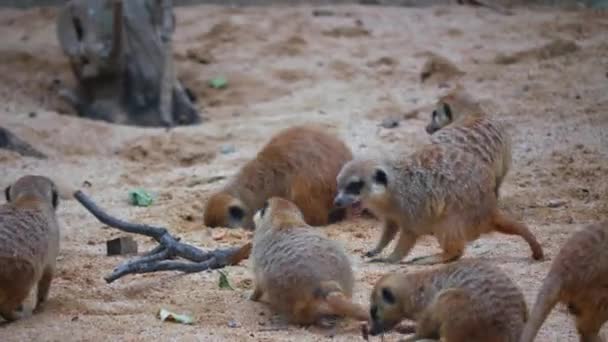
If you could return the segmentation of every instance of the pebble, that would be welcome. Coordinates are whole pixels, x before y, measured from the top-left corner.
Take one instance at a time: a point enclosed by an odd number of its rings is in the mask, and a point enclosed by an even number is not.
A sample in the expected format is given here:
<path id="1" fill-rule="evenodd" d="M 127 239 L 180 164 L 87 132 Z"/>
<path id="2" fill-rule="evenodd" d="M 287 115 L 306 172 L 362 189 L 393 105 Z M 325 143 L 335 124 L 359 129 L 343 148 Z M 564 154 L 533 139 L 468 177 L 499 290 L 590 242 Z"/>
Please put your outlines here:
<path id="1" fill-rule="evenodd" d="M 387 118 L 383 119 L 380 125 L 381 125 L 381 127 L 389 129 L 399 126 L 399 122 L 397 119 L 393 118 Z"/>
<path id="2" fill-rule="evenodd" d="M 223 145 L 222 147 L 221 145 L 220 152 L 223 154 L 230 154 L 236 152 L 236 148 L 232 145 Z"/>

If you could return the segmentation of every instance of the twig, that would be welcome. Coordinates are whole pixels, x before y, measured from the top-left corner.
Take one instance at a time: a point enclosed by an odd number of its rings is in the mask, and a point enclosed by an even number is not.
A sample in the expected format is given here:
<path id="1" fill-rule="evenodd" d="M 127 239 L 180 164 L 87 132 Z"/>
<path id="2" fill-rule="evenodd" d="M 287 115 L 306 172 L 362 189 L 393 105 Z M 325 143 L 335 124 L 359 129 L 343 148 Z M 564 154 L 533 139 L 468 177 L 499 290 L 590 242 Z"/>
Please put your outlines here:
<path id="1" fill-rule="evenodd" d="M 112 273 L 104 278 L 108 284 L 128 274 L 134 274 L 173 270 L 188 273 L 198 272 L 210 269 L 215 269 L 237 264 L 242 260 L 248 258 L 251 250 L 251 242 L 239 247 L 221 248 L 205 252 L 195 247 L 181 242 L 170 234 L 166 228 L 127 222 L 111 216 L 98 207 L 90 198 L 80 191 L 76 191 L 73 196 L 102 223 L 125 232 L 143 235 L 154 238 L 160 245 L 143 256 L 123 263 L 114 269 Z M 191 261 L 166 260 L 178 257 Z"/>

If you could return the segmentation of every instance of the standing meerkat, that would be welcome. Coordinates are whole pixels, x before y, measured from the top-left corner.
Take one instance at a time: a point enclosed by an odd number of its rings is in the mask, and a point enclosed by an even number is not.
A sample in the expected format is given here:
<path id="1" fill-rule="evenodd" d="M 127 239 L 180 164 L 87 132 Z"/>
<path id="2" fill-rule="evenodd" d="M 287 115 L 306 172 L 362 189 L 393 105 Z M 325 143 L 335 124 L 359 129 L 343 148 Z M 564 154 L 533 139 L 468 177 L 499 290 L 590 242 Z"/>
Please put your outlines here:
<path id="1" fill-rule="evenodd" d="M 54 183 L 44 176 L 24 176 L 11 186 L 7 187 L 5 192 L 8 203 L 0 206 L 0 316 L 9 321 L 17 320 L 23 315 L 22 304 L 27 298 L 33 287 L 37 285 L 36 309 L 47 299 L 55 268 L 56 260 L 58 254 L 60 237 L 59 228 L 55 213 L 58 203 L 58 196 Z"/>
<path id="2" fill-rule="evenodd" d="M 333 199 L 336 189 L 336 177 L 342 166 L 353 157 L 350 149 L 338 138 L 319 127 L 308 125 L 290 127 L 278 133 L 258 153 L 256 157 L 243 166 L 235 177 L 220 191 L 212 195 L 207 202 L 204 214 L 204 224 L 212 228 L 217 226 L 234 228 L 238 227 L 253 228 L 253 216 L 262 206 L 266 199 L 275 196 L 286 198 L 295 203 L 302 212 L 307 223 L 314 226 L 324 225 L 338 220 L 345 215 L 345 210 L 333 208 Z"/>
<path id="3" fill-rule="evenodd" d="M 334 315 L 350 317 L 365 321 L 369 318 L 366 309 L 351 301 L 354 279 L 349 258 L 342 247 L 323 236 L 316 230 L 306 224 L 302 214 L 295 204 L 282 198 L 273 197 L 254 215 L 255 229 L 251 256 L 255 287 L 250 299 L 257 302 L 264 296 L 272 309 L 286 316 L 290 322 L 298 324 L 314 324 L 323 316 Z"/>
<path id="4" fill-rule="evenodd" d="M 527 306 L 522 292 L 507 275 L 494 266 L 478 261 L 462 261 L 430 270 L 405 274 L 389 274 L 382 277 L 373 288 L 371 296 L 370 319 L 370 334 L 377 335 L 391 329 L 403 319 L 407 319 L 416 321 L 415 334 L 405 341 L 417 341 L 423 339 L 435 339 L 447 342 L 517 342 L 528 316 Z"/>
<path id="5" fill-rule="evenodd" d="M 392 160 L 381 160 L 357 158 L 347 163 L 338 175 L 338 193 L 335 199 L 335 206 L 347 206 L 358 203 L 372 211 L 376 217 L 384 221 L 383 233 L 377 246 L 365 255 L 371 257 L 377 255 L 393 240 L 399 230 L 400 235 L 395 249 L 387 259 L 375 259 L 398 263 L 410 252 L 419 236 L 434 235 L 443 249 L 442 253 L 412 260 L 418 264 L 432 264 L 449 262 L 460 258 L 464 252 L 467 242 L 475 240 L 482 234 L 496 231 L 506 234 L 518 235 L 525 239 L 532 250 L 533 259 L 543 259 L 542 247 L 526 226 L 511 219 L 498 209 L 494 188 L 495 180 L 490 169 L 485 165 L 475 162 L 477 157 L 460 149 L 448 145 L 428 144 L 408 157 Z"/>
<path id="6" fill-rule="evenodd" d="M 512 159 L 512 146 L 511 139 L 504 125 L 501 121 L 489 118 L 481 107 L 460 86 L 441 98 L 431 115 L 431 122 L 426 126 L 426 130 L 431 136 L 431 142 L 437 144 L 450 144 L 461 148 L 477 156 L 481 162 L 493 168 L 496 181 L 495 192 L 498 197 L 500 187 L 511 165 Z"/>
<path id="7" fill-rule="evenodd" d="M 592 224 L 575 233 L 569 238 L 553 261 L 548 274 L 545 279 L 538 295 L 529 320 L 522 335 L 521 342 L 532 342 L 536 336 L 541 326 L 555 305 L 559 302 L 567 304 L 569 311 L 575 316 L 576 326 L 581 342 L 602 342 L 598 334 L 601 327 L 608 319 L 608 221 Z"/>

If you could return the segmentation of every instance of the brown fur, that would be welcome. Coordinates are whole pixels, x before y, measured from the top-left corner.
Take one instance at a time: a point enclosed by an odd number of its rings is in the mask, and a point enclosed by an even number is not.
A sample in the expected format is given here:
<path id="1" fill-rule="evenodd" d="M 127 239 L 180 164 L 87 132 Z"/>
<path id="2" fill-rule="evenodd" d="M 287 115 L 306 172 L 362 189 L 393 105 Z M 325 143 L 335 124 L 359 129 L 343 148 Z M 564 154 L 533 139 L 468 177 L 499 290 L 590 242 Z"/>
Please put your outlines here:
<path id="1" fill-rule="evenodd" d="M 403 319 L 407 319 L 416 321 L 415 335 L 405 341 L 415 341 L 426 338 L 452 342 L 517 342 L 527 318 L 527 307 L 522 293 L 509 277 L 497 268 L 482 262 L 462 261 L 430 270 L 405 274 L 390 274 L 381 278 L 374 287 L 371 297 L 370 322 L 372 334 L 379 334 L 391 329 Z"/>
<path id="2" fill-rule="evenodd" d="M 334 315 L 352 317 L 361 320 L 368 320 L 367 311 L 351 301 L 354 279 L 350 262 L 344 250 L 336 243 L 324 237 L 305 223 L 301 212 L 292 202 L 274 196 L 255 216 L 255 229 L 252 254 L 252 262 L 255 287 L 251 300 L 258 301 L 265 295 L 268 303 L 272 309 L 287 316 L 290 322 L 298 324 L 313 324 L 325 315 Z"/>
<path id="3" fill-rule="evenodd" d="M 543 323 L 555 305 L 559 302 L 567 304 L 570 311 L 575 317 L 577 330 L 580 336 L 580 342 L 597 342 L 601 341 L 598 334 L 601 327 L 608 319 L 608 221 L 600 223 L 592 224 L 573 234 L 563 246 L 553 261 L 549 272 L 540 290 L 529 321 L 526 326 L 520 342 L 532 342 Z"/>
<path id="4" fill-rule="evenodd" d="M 431 116 L 431 122 L 427 125 L 426 130 L 431 135 L 431 142 L 437 144 L 450 144 L 463 149 L 477 156 L 479 161 L 493 168 L 496 181 L 495 191 L 497 196 L 501 185 L 510 167 L 512 159 L 511 146 L 511 139 L 502 122 L 488 117 L 483 110 L 461 86 L 441 98 Z"/>
<path id="5" fill-rule="evenodd" d="M 295 203 L 303 213 L 306 222 L 314 226 L 325 225 L 338 218 L 332 219 L 333 214 L 344 216 L 344 211 L 337 213 L 332 203 L 336 188 L 336 177 L 341 167 L 353 157 L 349 148 L 339 139 L 318 127 L 305 125 L 292 127 L 280 132 L 257 154 L 256 158 L 245 164 L 233 180 L 217 193 L 211 196 L 207 203 L 204 216 L 204 221 L 206 226 L 239 227 L 253 228 L 252 218 L 255 212 L 262 207 L 265 200 L 273 196 L 283 197 Z M 238 210 L 243 214 L 241 219 L 235 218 L 229 210 Z"/>
<path id="6" fill-rule="evenodd" d="M 21 178 L 14 184 L 5 190 L 8 203 L 0 206 L 0 314 L 5 320 L 12 321 L 18 319 L 23 316 L 22 304 L 27 298 L 33 287 L 37 286 L 37 301 L 35 307 L 39 307 L 47 298 L 55 267 L 56 259 L 59 249 L 59 227 L 55 215 L 58 197 L 54 184 L 49 179 L 39 176 L 26 176 Z"/>
<path id="7" fill-rule="evenodd" d="M 473 241 L 483 234 L 497 231 L 502 233 L 519 235 L 527 241 L 532 250 L 534 259 L 543 259 L 542 248 L 526 226 L 511 219 L 498 209 L 496 196 L 494 192 L 495 182 L 492 172 L 487 166 L 476 162 L 476 157 L 458 148 L 447 145 L 431 144 L 425 146 L 410 156 L 397 160 L 356 159 L 346 164 L 338 176 L 338 186 L 339 192 L 336 198 L 336 205 L 348 205 L 359 202 L 384 221 L 384 229 L 377 247 L 367 253 L 370 257 L 380 253 L 394 238 L 399 230 L 401 233 L 395 249 L 386 261 L 394 263 L 400 262 L 410 251 L 419 237 L 425 235 L 434 235 L 443 249 L 442 254 L 418 258 L 415 262 L 419 264 L 432 264 L 451 261 L 462 257 L 467 241 Z M 361 187 L 358 191 L 354 191 L 356 187 Z"/>

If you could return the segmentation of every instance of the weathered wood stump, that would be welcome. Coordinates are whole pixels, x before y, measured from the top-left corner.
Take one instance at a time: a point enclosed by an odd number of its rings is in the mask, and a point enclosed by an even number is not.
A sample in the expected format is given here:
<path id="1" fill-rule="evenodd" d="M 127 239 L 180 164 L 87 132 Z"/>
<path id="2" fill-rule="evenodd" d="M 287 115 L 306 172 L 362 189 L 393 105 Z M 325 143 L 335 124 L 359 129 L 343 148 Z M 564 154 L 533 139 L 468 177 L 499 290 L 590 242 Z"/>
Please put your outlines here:
<path id="1" fill-rule="evenodd" d="M 175 76 L 173 65 L 171 38 L 176 27 L 171 0 L 70 0 L 62 8 L 57 20 L 57 35 L 63 51 L 68 58 L 77 83 L 76 90 L 62 89 L 59 95 L 71 104 L 80 116 L 117 123 L 146 126 L 168 126 L 194 124 L 201 121 L 193 99 Z"/>

